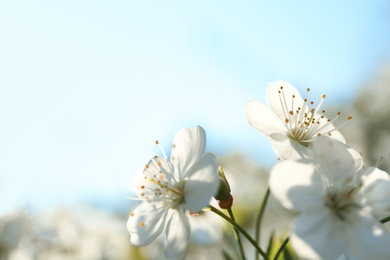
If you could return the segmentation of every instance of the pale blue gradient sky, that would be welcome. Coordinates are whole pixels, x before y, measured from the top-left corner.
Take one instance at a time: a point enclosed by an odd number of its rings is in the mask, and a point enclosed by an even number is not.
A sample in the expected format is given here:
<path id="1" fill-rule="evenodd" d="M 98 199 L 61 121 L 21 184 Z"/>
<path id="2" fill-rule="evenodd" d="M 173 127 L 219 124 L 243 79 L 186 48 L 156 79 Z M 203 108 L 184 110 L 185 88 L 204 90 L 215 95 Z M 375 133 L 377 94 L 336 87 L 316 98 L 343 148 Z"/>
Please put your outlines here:
<path id="1" fill-rule="evenodd" d="M 301 90 L 311 87 L 316 98 L 325 92 L 328 96 L 325 106 L 352 101 L 359 88 L 373 77 L 379 68 L 390 61 L 390 6 L 388 1 L 243 1 L 139 1 L 43 1 L 25 1 L 17 0 L 0 2 L 0 119 L 2 123 L 0 130 L 0 213 L 24 202 L 32 206 L 52 206 L 60 202 L 71 203 L 79 201 L 104 198 L 121 199 L 130 193 L 132 178 L 144 165 L 152 154 L 160 151 L 153 144 L 157 138 L 167 150 L 175 133 L 182 127 L 200 125 L 204 127 L 208 135 L 208 150 L 220 156 L 236 150 L 259 162 L 271 167 L 276 160 L 267 140 L 247 124 L 243 111 L 244 103 L 251 99 L 265 100 L 264 89 L 267 82 L 281 79 L 289 81 Z"/>

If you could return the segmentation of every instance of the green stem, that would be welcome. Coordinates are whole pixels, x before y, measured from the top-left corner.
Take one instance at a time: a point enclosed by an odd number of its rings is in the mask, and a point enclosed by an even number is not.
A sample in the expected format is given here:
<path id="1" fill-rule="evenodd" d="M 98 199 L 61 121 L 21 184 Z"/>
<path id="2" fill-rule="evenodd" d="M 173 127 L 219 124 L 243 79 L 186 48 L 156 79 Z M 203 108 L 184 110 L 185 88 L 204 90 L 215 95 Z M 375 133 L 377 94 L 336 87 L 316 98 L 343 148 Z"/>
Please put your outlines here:
<path id="1" fill-rule="evenodd" d="M 264 214 L 264 210 L 267 204 L 268 199 L 270 194 L 270 190 L 268 187 L 265 195 L 262 201 L 256 223 L 255 236 L 256 241 L 259 246 L 260 242 L 260 229 L 262 218 Z M 255 257 L 256 260 L 259 260 L 259 254 L 256 254 Z"/>
<path id="2" fill-rule="evenodd" d="M 380 223 L 384 224 L 385 223 L 389 221 L 390 221 L 390 216 L 386 216 L 388 217 L 383 217 L 385 218 L 380 219 Z"/>
<path id="3" fill-rule="evenodd" d="M 240 237 L 239 232 L 235 226 L 234 228 L 234 232 L 235 230 L 236 237 L 239 247 L 242 258 L 244 260 L 246 259 L 242 245 L 242 243 Z M 231 219 L 235 222 L 235 219 L 232 211 L 231 208 L 228 208 L 227 210 Z"/>
<path id="4" fill-rule="evenodd" d="M 237 230 L 241 232 L 241 234 L 245 236 L 248 240 L 264 258 L 265 260 L 269 260 L 265 252 L 258 246 L 256 242 L 243 228 L 230 218 L 220 211 L 214 207 L 210 205 L 210 207 L 211 211 L 215 213 L 221 217 L 234 226 Z"/>
<path id="5" fill-rule="evenodd" d="M 277 260 L 279 256 L 282 252 L 286 246 L 289 241 L 289 237 L 287 236 L 285 240 L 283 242 L 276 254 L 274 258 L 274 260 Z"/>

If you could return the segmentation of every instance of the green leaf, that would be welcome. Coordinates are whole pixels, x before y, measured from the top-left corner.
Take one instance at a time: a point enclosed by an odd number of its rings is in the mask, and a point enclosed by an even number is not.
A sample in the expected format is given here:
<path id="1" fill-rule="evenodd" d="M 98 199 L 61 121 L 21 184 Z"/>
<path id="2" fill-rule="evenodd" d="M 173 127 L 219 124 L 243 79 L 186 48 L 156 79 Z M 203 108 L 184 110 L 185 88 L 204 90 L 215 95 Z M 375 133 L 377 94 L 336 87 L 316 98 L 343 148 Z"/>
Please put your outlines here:
<path id="1" fill-rule="evenodd" d="M 269 241 L 268 246 L 266 252 L 267 256 L 270 256 L 273 250 L 275 237 L 274 231 L 272 231 Z"/>

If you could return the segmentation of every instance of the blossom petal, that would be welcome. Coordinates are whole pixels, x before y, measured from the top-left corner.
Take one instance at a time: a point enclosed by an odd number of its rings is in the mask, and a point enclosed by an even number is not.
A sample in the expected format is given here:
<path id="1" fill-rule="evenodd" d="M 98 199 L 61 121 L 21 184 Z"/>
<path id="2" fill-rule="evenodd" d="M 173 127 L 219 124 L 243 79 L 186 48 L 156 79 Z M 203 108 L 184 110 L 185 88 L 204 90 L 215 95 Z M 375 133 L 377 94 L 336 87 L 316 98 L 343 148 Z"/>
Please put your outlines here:
<path id="1" fill-rule="evenodd" d="M 390 176 L 385 172 L 375 167 L 371 167 L 365 170 L 364 170 L 366 175 L 364 179 L 362 190 L 363 194 L 366 199 L 365 204 L 371 207 L 374 215 L 379 216 L 385 216 L 390 215 Z"/>
<path id="2" fill-rule="evenodd" d="M 135 210 L 130 214 L 127 224 L 127 228 L 131 236 L 131 243 L 136 246 L 143 246 L 147 245 L 153 241 L 160 234 L 164 227 L 166 217 L 168 212 L 166 208 L 162 207 L 157 207 L 153 205 L 146 202 L 142 202 L 141 204 L 137 206 Z"/>
<path id="3" fill-rule="evenodd" d="M 290 160 L 286 160 L 275 165 L 272 169 L 270 175 L 269 183 L 272 194 L 278 199 L 283 206 L 289 209 L 299 211 L 306 211 L 304 210 L 323 208 L 324 203 L 323 198 L 325 192 L 324 185 L 320 176 L 313 165 Z"/>
<path id="4" fill-rule="evenodd" d="M 272 83 L 268 83 L 266 91 L 267 99 L 270 106 L 277 116 L 284 121 L 284 120 L 289 117 L 285 114 L 291 111 L 295 112 L 298 108 L 298 107 L 302 108 L 304 102 L 302 98 L 297 89 L 286 81 L 277 81 Z M 283 90 L 281 94 L 279 94 L 280 88 L 282 85 Z M 288 107 L 283 108 L 282 104 L 286 104 Z M 295 98 L 292 98 L 294 94 Z"/>
<path id="5" fill-rule="evenodd" d="M 304 259 L 327 259 L 331 260 L 335 259 L 345 252 L 347 248 L 346 237 L 344 230 L 345 223 L 337 219 L 330 210 L 323 210 L 316 212 L 306 212 L 296 218 L 293 230 L 293 234 L 291 237 L 291 243 L 297 254 Z"/>
<path id="6" fill-rule="evenodd" d="M 306 147 L 302 145 L 298 142 L 294 140 L 287 137 L 287 136 L 276 133 L 270 135 L 269 139 L 271 143 L 272 147 L 276 154 L 279 158 L 285 160 L 285 159 L 298 160 L 304 158 L 305 158 L 311 154 L 311 150 Z"/>
<path id="7" fill-rule="evenodd" d="M 339 130 L 332 130 L 336 128 L 333 124 L 330 124 L 328 125 L 319 131 L 320 134 L 323 134 L 329 132 L 327 131 L 331 131 L 330 134 L 332 135 L 328 136 L 339 141 L 343 143 L 346 143 L 346 141 L 344 137 Z M 321 122 L 321 124 L 326 124 L 327 120 L 326 116 Z"/>
<path id="8" fill-rule="evenodd" d="M 349 182 L 353 181 L 357 171 L 362 167 L 362 158 L 357 152 L 347 145 L 334 139 L 327 137 L 323 136 L 318 138 L 313 142 L 312 146 L 314 157 L 314 161 L 319 164 L 322 174 L 329 180 L 331 184 L 344 186 Z"/>
<path id="9" fill-rule="evenodd" d="M 390 259 L 390 252 L 389 248 L 390 242 L 390 235 L 386 231 L 376 220 L 371 217 L 362 217 L 360 223 L 355 223 L 355 225 L 348 230 L 348 234 L 349 248 L 353 256 L 357 259 L 365 260 L 376 259 Z"/>
<path id="10" fill-rule="evenodd" d="M 218 172 L 218 165 L 215 158 L 212 154 L 206 154 L 203 158 L 198 161 L 191 170 L 188 180 L 185 182 L 184 193 L 186 204 L 185 206 L 192 212 L 198 212 L 202 210 L 202 208 L 207 206 L 211 198 L 217 191 L 219 185 Z"/>
<path id="11" fill-rule="evenodd" d="M 250 100 L 245 105 L 245 114 L 248 121 L 254 128 L 262 133 L 267 136 L 273 133 L 283 133 L 283 134 L 287 133 L 287 129 L 283 123 L 283 122 L 271 109 L 261 102 L 256 100 Z"/>
<path id="12" fill-rule="evenodd" d="M 178 169 L 179 173 L 179 178 L 184 179 L 188 170 L 203 154 L 205 150 L 206 142 L 206 137 L 205 132 L 203 128 L 199 126 L 191 128 L 184 128 L 177 132 L 175 136 L 173 141 L 170 159 L 171 163 Z"/>
<path id="13" fill-rule="evenodd" d="M 184 255 L 190 243 L 190 227 L 188 218 L 183 210 L 175 210 L 172 215 L 172 216 L 167 225 L 166 232 L 166 236 L 164 246 L 164 252 L 166 258 L 179 258 Z"/>
<path id="14" fill-rule="evenodd" d="M 189 216 L 189 221 L 191 228 L 192 237 L 194 243 L 204 246 L 210 246 L 211 244 L 215 244 L 219 242 L 223 239 L 223 230 L 225 226 L 224 220 L 215 214 L 209 211 L 204 211 L 199 214 L 196 214 Z"/>

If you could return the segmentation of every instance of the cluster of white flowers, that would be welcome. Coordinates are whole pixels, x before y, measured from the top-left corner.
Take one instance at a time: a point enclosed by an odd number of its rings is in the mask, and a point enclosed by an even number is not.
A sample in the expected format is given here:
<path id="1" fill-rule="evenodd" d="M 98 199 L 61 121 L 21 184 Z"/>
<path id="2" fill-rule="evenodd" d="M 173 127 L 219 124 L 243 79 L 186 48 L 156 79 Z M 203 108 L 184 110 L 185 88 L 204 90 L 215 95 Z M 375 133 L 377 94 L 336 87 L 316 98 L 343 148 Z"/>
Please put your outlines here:
<path id="1" fill-rule="evenodd" d="M 271 169 L 269 180 L 270 192 L 284 207 L 298 213 L 290 231 L 289 240 L 296 254 L 303 259 L 390 259 L 390 235 L 381 224 L 379 220 L 390 215 L 390 175 L 374 167 L 363 168 L 363 160 L 359 153 L 346 144 L 345 139 L 338 129 L 344 125 L 351 117 L 335 127 L 335 121 L 339 118 L 340 112 L 332 119 L 325 118 L 325 110 L 321 110 L 321 106 L 326 96 L 324 94 L 318 106 L 308 101 L 308 88 L 306 99 L 302 98 L 296 88 L 283 80 L 268 84 L 267 91 L 267 98 L 271 108 L 256 100 L 249 101 L 245 106 L 245 114 L 250 124 L 269 139 L 277 155 L 282 160 Z M 165 239 L 164 250 L 166 258 L 182 258 L 187 251 L 191 238 L 189 216 L 210 207 L 219 215 L 227 220 L 250 241 L 261 255 L 267 260 L 267 255 L 257 244 L 234 220 L 233 216 L 228 217 L 208 204 L 213 196 L 218 200 L 225 197 L 230 199 L 219 205 L 226 205 L 230 215 L 232 202 L 229 185 L 224 177 L 219 176 L 218 165 L 213 155 L 204 153 L 206 142 L 204 129 L 199 127 L 185 128 L 179 131 L 174 138 L 170 159 L 156 156 L 150 160 L 143 171 L 135 180 L 135 191 L 141 202 L 129 216 L 127 227 L 131 237 L 131 243 L 137 246 L 148 245 L 165 230 Z M 243 250 L 241 256 L 245 258 Z"/>
<path id="2" fill-rule="evenodd" d="M 318 113 L 325 95 L 323 95 L 320 105 L 315 108 L 308 102 L 307 97 L 303 100 L 296 89 L 286 82 L 279 81 L 268 85 L 267 96 L 272 110 L 257 101 L 251 101 L 246 104 L 245 113 L 250 124 L 269 138 L 277 155 L 284 160 L 274 166 L 271 171 L 269 183 L 272 194 L 287 208 L 299 212 L 293 226 L 290 241 L 297 254 L 304 259 L 336 259 L 344 254 L 353 259 L 390 259 L 390 236 L 377 220 L 390 214 L 390 178 L 388 174 L 374 167 L 364 168 L 362 159 L 358 152 L 345 144 L 345 139 L 333 124 L 337 116 L 331 121 L 324 116 L 325 111 Z"/>

